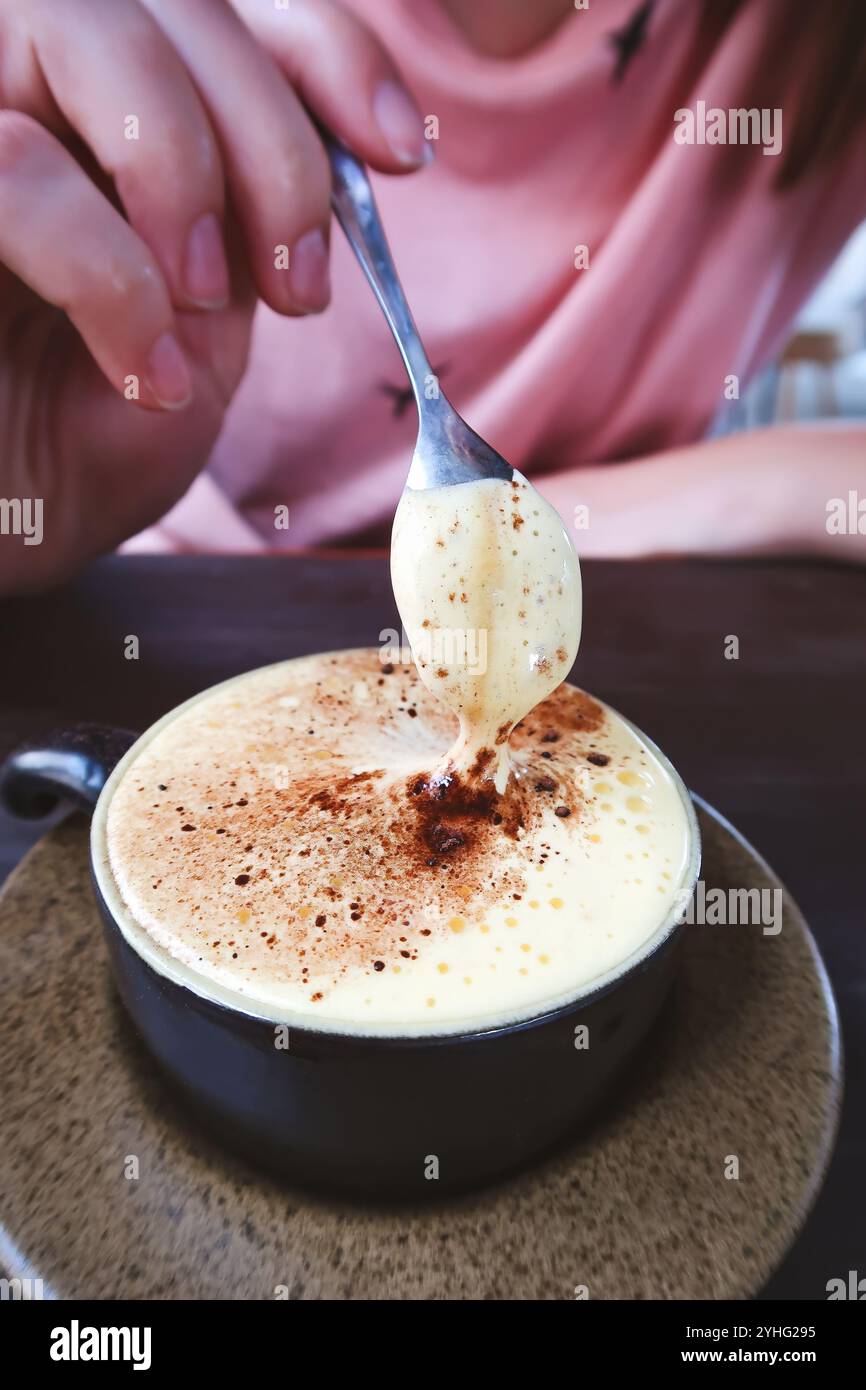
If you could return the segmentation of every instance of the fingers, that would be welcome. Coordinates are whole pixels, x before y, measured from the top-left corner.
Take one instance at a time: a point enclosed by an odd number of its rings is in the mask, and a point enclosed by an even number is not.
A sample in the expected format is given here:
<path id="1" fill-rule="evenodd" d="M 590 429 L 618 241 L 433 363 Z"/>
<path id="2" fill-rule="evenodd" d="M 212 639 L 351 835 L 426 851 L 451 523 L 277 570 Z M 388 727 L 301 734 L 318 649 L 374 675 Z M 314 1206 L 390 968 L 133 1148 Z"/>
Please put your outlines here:
<path id="1" fill-rule="evenodd" d="M 216 138 L 201 100 L 179 56 L 152 17 L 134 0 L 64 0 L 64 23 L 59 25 L 54 5 L 34 7 L 32 33 L 42 75 L 58 108 L 112 179 L 131 223 L 152 249 L 178 308 L 224 306 L 231 290 L 221 228 L 224 200 L 222 165 Z"/>
<path id="2" fill-rule="evenodd" d="M 328 232 L 330 217 L 330 175 L 326 157 L 310 120 L 280 69 L 223 0 L 144 0 L 185 63 L 204 102 L 222 150 L 233 205 L 241 223 L 258 293 L 272 308 L 285 313 L 318 311 L 329 301 Z"/>
<path id="3" fill-rule="evenodd" d="M 419 165 L 430 152 L 420 116 L 389 58 L 362 25 L 331 4 L 294 0 L 284 8 L 268 0 L 235 0 L 250 28 L 224 0 L 64 0 L 64 24 L 58 24 L 55 4 L 34 0 L 27 21 L 28 44 L 17 46 L 14 66 L 39 109 L 23 104 L 42 124 L 58 130 L 58 118 L 65 120 L 113 183 L 133 228 L 152 250 L 175 309 L 220 307 L 231 293 L 229 263 L 237 278 L 238 265 L 225 251 L 225 199 L 231 198 L 257 293 L 278 313 L 318 312 L 329 300 L 328 254 L 330 178 L 326 156 L 303 103 L 375 167 L 397 173 Z"/>
<path id="4" fill-rule="evenodd" d="M 294 0 L 279 8 L 272 0 L 231 0 L 235 8 L 252 32 L 274 57 L 303 100 L 327 126 L 368 163 L 384 172 L 397 173 L 417 168 L 432 159 L 433 147 L 425 138 L 424 119 L 388 54 L 365 26 L 339 6 L 326 0 Z"/>
<path id="5" fill-rule="evenodd" d="M 156 259 L 144 241 L 88 179 L 61 142 L 23 112 L 0 112 L 0 260 L 42 299 L 65 310 L 108 380 L 127 398 L 151 408 L 180 409 L 192 395 L 190 367 L 174 334 L 174 316 L 168 288 Z"/>

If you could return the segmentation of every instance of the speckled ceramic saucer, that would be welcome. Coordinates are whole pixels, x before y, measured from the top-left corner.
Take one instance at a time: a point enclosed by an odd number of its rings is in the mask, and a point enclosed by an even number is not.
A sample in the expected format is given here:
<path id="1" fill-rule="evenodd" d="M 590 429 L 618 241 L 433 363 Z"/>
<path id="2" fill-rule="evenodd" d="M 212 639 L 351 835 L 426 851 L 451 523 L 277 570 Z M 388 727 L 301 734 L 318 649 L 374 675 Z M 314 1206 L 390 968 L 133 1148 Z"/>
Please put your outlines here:
<path id="1" fill-rule="evenodd" d="M 384 1208 L 327 1200 L 279 1184 L 221 1150 L 183 1115 L 132 1032 L 113 991 L 88 878 L 87 826 L 77 817 L 47 836 L 13 874 L 0 900 L 0 1256 L 6 1274 L 43 1279 L 45 1296 L 97 1298 L 331 1298 L 572 1299 L 581 1285 L 592 1299 L 745 1297 L 759 1289 L 793 1240 L 818 1190 L 832 1146 L 842 1088 L 835 1006 L 815 944 L 796 906 L 785 894 L 783 931 L 769 936 L 758 926 L 687 926 L 673 997 L 636 1073 L 590 1129 L 528 1172 L 478 1193 L 421 1208 Z M 779 889 L 778 880 L 731 828 L 702 806 L 705 887 Z"/>

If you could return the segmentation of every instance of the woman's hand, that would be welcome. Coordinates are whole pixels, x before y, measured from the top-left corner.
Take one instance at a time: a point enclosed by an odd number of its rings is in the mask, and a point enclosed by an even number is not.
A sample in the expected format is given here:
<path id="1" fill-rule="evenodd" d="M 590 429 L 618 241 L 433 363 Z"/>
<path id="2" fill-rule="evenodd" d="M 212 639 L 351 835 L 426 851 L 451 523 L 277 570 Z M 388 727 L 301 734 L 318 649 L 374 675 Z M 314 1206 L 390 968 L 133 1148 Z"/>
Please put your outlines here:
<path id="1" fill-rule="evenodd" d="M 377 170 L 404 172 L 424 162 L 423 123 L 389 58 L 366 30 L 338 7 L 318 0 L 294 0 L 283 10 L 264 0 L 95 0 L 0 0 L 0 504 L 0 590 L 33 588 L 53 581 L 158 518 L 183 494 L 207 458 L 246 363 L 253 309 L 259 297 L 278 313 L 295 315 L 322 310 L 328 301 L 329 169 L 305 104 Z M 19 518 L 34 518 L 41 504 L 41 542 L 20 533 Z"/>

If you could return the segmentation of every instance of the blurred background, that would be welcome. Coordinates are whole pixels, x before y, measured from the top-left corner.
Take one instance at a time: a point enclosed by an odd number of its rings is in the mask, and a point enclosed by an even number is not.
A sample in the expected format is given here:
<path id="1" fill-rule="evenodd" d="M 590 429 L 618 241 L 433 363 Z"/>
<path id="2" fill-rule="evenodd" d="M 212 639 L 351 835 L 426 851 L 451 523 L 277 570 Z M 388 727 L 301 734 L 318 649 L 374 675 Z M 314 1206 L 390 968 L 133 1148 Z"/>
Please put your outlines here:
<path id="1" fill-rule="evenodd" d="M 724 403 L 710 433 L 719 436 L 755 427 L 821 419 L 866 419 L 866 222 L 857 228 L 828 274 L 799 313 L 776 360 L 759 374 L 738 400 Z"/>

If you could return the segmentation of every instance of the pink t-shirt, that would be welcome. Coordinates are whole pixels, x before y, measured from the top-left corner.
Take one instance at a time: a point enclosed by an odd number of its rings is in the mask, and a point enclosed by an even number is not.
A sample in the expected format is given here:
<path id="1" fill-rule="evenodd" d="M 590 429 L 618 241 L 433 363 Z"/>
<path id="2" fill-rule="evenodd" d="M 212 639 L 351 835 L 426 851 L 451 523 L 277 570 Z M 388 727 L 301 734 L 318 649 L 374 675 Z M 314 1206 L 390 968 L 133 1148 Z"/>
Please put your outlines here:
<path id="1" fill-rule="evenodd" d="M 644 42 L 619 83 L 612 80 L 618 52 L 610 37 L 633 17 L 637 0 L 598 0 L 568 16 L 549 40 L 516 61 L 483 57 L 471 48 L 435 0 L 352 0 L 351 6 L 378 32 L 397 60 L 424 113 L 439 121 L 434 163 L 408 178 L 375 177 L 378 202 L 406 292 L 442 388 L 475 429 L 528 475 L 635 457 L 701 438 L 722 403 L 726 377 L 736 373 L 742 387 L 778 345 L 797 309 L 866 211 L 866 142 L 858 137 L 829 168 L 821 164 L 782 195 L 772 187 L 782 156 L 765 156 L 761 145 L 683 144 L 674 139 L 676 108 L 783 107 L 782 136 L 793 127 L 806 51 L 786 51 L 781 101 L 777 35 L 790 31 L 789 0 L 755 0 L 745 5 L 705 64 L 685 75 L 702 6 L 691 0 L 657 0 Z M 207 469 L 175 508 L 128 549 L 249 550 L 385 539 L 412 453 L 417 424 L 400 359 L 377 305 L 339 230 L 334 228 L 331 307 L 320 317 L 287 320 L 259 305 L 248 371 L 231 405 Z M 275 507 L 289 506 L 289 529 L 274 529 Z"/>

